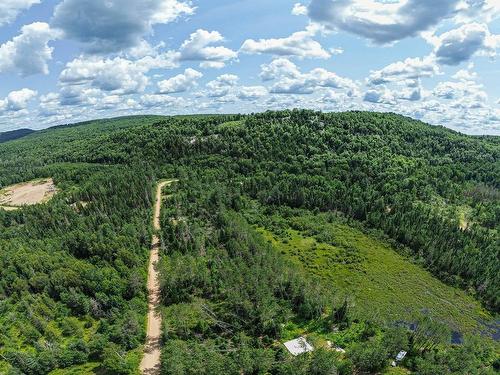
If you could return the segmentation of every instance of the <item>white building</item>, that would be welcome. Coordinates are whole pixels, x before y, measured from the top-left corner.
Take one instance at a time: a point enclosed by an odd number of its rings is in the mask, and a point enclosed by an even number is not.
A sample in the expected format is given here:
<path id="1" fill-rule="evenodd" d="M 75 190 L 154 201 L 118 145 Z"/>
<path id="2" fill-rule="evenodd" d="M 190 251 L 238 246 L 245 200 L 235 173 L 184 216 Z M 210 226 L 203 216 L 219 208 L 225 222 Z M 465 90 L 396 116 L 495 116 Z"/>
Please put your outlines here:
<path id="1" fill-rule="evenodd" d="M 303 336 L 298 338 L 284 343 L 285 346 L 291 354 L 295 356 L 308 352 L 313 351 L 314 349 L 306 340 Z"/>

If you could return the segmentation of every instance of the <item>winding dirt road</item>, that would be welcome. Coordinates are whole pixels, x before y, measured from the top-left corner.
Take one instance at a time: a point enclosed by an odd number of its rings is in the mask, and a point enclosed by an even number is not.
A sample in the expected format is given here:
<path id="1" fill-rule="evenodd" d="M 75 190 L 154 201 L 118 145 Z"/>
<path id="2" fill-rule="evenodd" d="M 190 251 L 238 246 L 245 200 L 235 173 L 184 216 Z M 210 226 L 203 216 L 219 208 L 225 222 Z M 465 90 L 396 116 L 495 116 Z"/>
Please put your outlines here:
<path id="1" fill-rule="evenodd" d="M 147 333 L 144 354 L 140 366 L 141 374 L 154 375 L 160 374 L 161 336 L 161 315 L 159 311 L 160 301 L 160 295 L 159 274 L 156 265 L 159 259 L 160 238 L 154 233 L 152 240 L 151 254 L 150 255 L 147 286 L 148 290 L 148 304 Z M 174 180 L 160 182 L 157 187 L 155 207 L 153 221 L 153 227 L 155 231 L 160 230 L 160 215 L 162 199 L 162 188 L 176 181 Z"/>

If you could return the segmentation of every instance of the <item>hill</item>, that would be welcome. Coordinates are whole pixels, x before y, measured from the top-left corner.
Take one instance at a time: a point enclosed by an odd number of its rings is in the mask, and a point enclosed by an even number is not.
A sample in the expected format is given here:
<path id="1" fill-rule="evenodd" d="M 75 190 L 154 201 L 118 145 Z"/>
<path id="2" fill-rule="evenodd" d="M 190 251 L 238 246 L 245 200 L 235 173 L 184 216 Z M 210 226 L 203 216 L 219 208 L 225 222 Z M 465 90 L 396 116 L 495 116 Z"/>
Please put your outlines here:
<path id="1" fill-rule="evenodd" d="M 497 137 L 471 137 L 394 114 L 355 112 L 327 114 L 309 111 L 283 111 L 249 115 L 170 117 L 133 117 L 96 121 L 46 130 L 0 145 L 0 187 L 51 176 L 59 192 L 48 202 L 0 214 L 0 373 L 46 374 L 51 373 L 137 373 L 145 333 L 147 261 L 152 230 L 150 222 L 154 183 L 161 178 L 178 178 L 180 183 L 168 188 L 162 212 L 160 277 L 164 319 L 163 374 L 195 373 L 329 374 L 335 368 L 342 374 L 383 371 L 401 348 L 409 352 L 403 366 L 418 373 L 492 373 L 499 346 L 488 339 L 500 304 L 498 252 L 500 149 Z M 304 333 L 318 350 L 293 359 L 284 352 L 282 341 Z M 397 276 L 406 290 L 419 280 L 414 299 L 397 296 Z M 464 345 L 451 345 L 451 331 L 460 331 Z M 328 349 L 327 340 L 346 349 L 345 355 Z M 446 305 L 455 305 L 447 317 Z M 359 308 L 369 302 L 374 308 Z"/>
<path id="2" fill-rule="evenodd" d="M 18 139 L 30 134 L 31 134 L 36 131 L 29 129 L 19 129 L 17 130 L 9 131 L 0 133 L 0 143 L 3 143 L 12 140 Z"/>

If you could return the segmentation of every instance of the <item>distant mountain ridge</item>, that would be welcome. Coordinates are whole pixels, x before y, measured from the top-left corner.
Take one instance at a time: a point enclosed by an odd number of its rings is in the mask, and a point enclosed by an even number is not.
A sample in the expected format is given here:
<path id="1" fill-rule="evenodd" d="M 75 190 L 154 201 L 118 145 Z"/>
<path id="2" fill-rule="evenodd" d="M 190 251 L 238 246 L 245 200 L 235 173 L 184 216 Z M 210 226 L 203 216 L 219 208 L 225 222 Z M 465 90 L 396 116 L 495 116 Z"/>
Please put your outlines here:
<path id="1" fill-rule="evenodd" d="M 160 120 L 166 117 L 165 116 L 157 115 L 132 115 L 130 116 L 124 116 L 114 117 L 92 120 L 83 121 L 79 122 L 57 125 L 42 129 L 36 130 L 25 128 L 13 130 L 12 131 L 0 132 L 0 143 L 3 143 L 21 138 L 34 133 L 43 134 L 48 131 L 71 128 L 82 126 L 95 124 L 102 125 L 106 125 L 119 123 L 127 120 L 132 121 L 140 119 L 151 119 Z"/>
<path id="2" fill-rule="evenodd" d="M 2 143 L 24 137 L 35 132 L 35 130 L 24 128 L 23 129 L 19 129 L 0 133 L 0 143 Z"/>

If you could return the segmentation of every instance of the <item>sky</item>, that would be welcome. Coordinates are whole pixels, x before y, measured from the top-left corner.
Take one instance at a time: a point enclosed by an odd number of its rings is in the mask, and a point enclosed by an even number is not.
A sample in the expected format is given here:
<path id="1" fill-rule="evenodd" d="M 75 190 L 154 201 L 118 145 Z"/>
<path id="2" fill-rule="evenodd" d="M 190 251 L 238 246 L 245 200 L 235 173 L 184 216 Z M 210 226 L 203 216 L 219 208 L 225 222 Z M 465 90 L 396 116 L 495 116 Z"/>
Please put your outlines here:
<path id="1" fill-rule="evenodd" d="M 0 132 L 22 128 L 42 129 L 50 126 L 106 117 L 140 114 L 246 113 L 293 108 L 304 108 L 327 111 L 367 110 L 399 113 L 436 125 L 442 125 L 467 134 L 500 134 L 500 65 L 497 55 L 500 51 L 500 0 L 293 0 L 0 0 Z"/>

